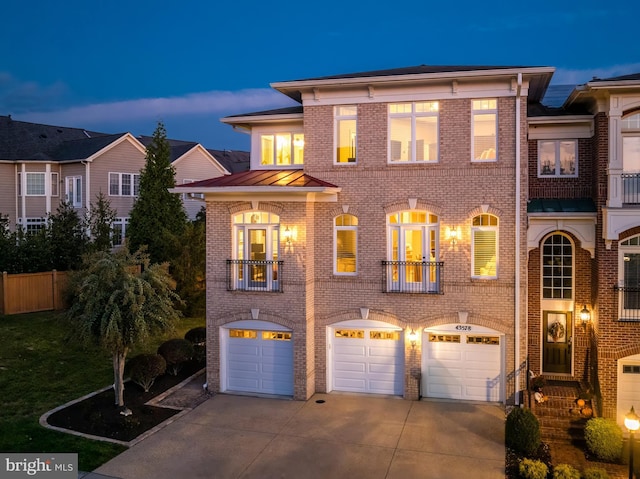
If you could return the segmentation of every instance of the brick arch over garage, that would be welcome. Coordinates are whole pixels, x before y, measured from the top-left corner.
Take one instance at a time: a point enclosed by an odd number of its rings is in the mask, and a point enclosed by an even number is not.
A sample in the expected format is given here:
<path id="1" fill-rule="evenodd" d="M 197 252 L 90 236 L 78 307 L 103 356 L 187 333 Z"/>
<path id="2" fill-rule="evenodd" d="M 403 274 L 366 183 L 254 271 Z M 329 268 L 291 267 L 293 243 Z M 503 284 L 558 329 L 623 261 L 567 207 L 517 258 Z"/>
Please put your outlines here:
<path id="1" fill-rule="evenodd" d="M 508 326 L 496 320 L 491 316 L 468 313 L 465 321 L 461 321 L 462 316 L 458 313 L 454 313 L 445 315 L 435 313 L 419 318 L 415 323 L 416 327 L 421 328 L 428 328 L 448 324 L 465 324 L 481 326 L 492 329 L 504 334 L 508 337 L 513 337 L 513 327 Z"/>

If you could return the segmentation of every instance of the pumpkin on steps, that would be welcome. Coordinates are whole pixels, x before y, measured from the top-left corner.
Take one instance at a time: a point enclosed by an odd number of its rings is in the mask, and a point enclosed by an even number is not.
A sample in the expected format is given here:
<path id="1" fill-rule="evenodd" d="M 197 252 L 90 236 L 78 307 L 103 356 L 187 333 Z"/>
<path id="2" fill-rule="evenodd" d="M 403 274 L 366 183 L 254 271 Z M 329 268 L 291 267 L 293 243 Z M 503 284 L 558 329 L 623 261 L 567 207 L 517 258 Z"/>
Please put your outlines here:
<path id="1" fill-rule="evenodd" d="M 578 399 L 577 402 L 577 406 L 581 408 L 585 406 L 585 400 L 583 399 Z"/>

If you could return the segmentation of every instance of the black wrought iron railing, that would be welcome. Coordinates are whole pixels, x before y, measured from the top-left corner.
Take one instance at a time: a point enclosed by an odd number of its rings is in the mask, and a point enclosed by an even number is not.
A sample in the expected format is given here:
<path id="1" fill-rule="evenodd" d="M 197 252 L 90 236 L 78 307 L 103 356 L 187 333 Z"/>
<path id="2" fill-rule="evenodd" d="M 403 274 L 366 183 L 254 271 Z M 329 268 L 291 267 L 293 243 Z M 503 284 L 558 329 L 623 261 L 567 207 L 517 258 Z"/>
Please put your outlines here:
<path id="1" fill-rule="evenodd" d="M 283 292 L 283 279 L 284 261 L 260 260 L 227 260 L 227 289 L 231 291 L 237 290 L 242 291 L 277 292 Z"/>
<path id="2" fill-rule="evenodd" d="M 622 188 L 623 196 L 622 203 L 630 205 L 636 205 L 640 204 L 640 173 L 624 173 L 621 175 L 622 181 Z"/>
<path id="3" fill-rule="evenodd" d="M 444 262 L 420 262 L 398 261 L 382 261 L 383 273 L 383 292 L 406 293 L 443 294 L 443 282 Z"/>
<path id="4" fill-rule="evenodd" d="M 630 321 L 628 322 L 640 321 L 640 286 L 636 287 L 621 287 L 617 286 L 614 288 L 618 291 L 619 313 L 619 321 Z"/>

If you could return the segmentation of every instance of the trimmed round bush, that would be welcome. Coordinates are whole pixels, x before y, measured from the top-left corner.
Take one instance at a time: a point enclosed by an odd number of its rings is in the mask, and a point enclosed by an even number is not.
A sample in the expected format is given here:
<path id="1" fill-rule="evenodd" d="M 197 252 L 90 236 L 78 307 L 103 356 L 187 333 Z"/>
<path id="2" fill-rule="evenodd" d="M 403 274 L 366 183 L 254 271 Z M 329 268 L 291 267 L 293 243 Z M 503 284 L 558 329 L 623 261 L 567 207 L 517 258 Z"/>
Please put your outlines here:
<path id="1" fill-rule="evenodd" d="M 143 388 L 145 392 L 148 392 L 157 377 L 165 373 L 166 369 L 166 361 L 160 354 L 141 354 L 131 359 L 129 368 L 131 381 Z"/>
<path id="2" fill-rule="evenodd" d="M 519 467 L 519 474 L 521 478 L 526 479 L 546 479 L 548 474 L 548 466 L 540 460 L 534 460 L 525 458 L 520 462 Z"/>
<path id="3" fill-rule="evenodd" d="M 206 327 L 197 327 L 191 329 L 185 333 L 184 339 L 185 339 L 193 344 L 197 345 L 201 345 L 205 344 L 206 340 Z"/>
<path id="4" fill-rule="evenodd" d="M 554 467 L 553 475 L 553 479 L 580 479 L 581 475 L 579 471 L 570 465 L 568 464 L 560 464 Z"/>
<path id="5" fill-rule="evenodd" d="M 177 375 L 183 364 L 185 362 L 193 358 L 194 351 L 193 344 L 185 339 L 179 339 L 177 338 L 166 341 L 159 346 L 158 353 L 165 359 L 167 366 L 167 372 L 172 375 Z"/>
<path id="6" fill-rule="evenodd" d="M 583 473 L 583 479 L 610 479 L 610 477 L 606 471 L 606 470 L 599 468 L 586 468 Z"/>
<path id="7" fill-rule="evenodd" d="M 621 457 L 623 449 L 623 434 L 621 429 L 614 420 L 606 418 L 591 418 L 586 424 L 584 433 L 587 449 L 600 460 L 611 462 L 617 462 Z"/>
<path id="8" fill-rule="evenodd" d="M 507 415 L 505 430 L 505 444 L 519 454 L 531 455 L 537 451 L 541 442 L 539 421 L 529 409 L 523 408 L 515 408 Z"/>

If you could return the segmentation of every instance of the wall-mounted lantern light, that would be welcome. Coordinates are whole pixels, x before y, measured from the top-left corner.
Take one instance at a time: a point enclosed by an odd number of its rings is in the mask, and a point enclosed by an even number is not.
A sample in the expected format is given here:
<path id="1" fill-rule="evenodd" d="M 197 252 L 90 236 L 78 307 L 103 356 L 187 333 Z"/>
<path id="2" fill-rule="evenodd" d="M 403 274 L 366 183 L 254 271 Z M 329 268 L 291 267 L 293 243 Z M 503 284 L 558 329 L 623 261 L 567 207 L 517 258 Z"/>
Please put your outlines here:
<path id="1" fill-rule="evenodd" d="M 580 312 L 579 316 L 581 321 L 583 325 L 584 326 L 588 325 L 591 320 L 591 313 L 590 311 L 585 304 Z"/>
<path id="2" fill-rule="evenodd" d="M 417 334 L 413 328 L 409 334 L 409 339 L 413 348 L 417 347 L 416 346 L 417 340 Z"/>
<path id="3" fill-rule="evenodd" d="M 287 225 L 283 234 L 285 241 L 287 246 L 291 246 L 292 238 L 292 234 L 291 230 L 290 230 Z"/>
<path id="4" fill-rule="evenodd" d="M 452 226 L 454 227 L 448 227 L 447 230 L 447 237 L 450 241 L 451 245 L 454 246 L 456 245 L 460 237 L 460 231 L 458 227 Z"/>

